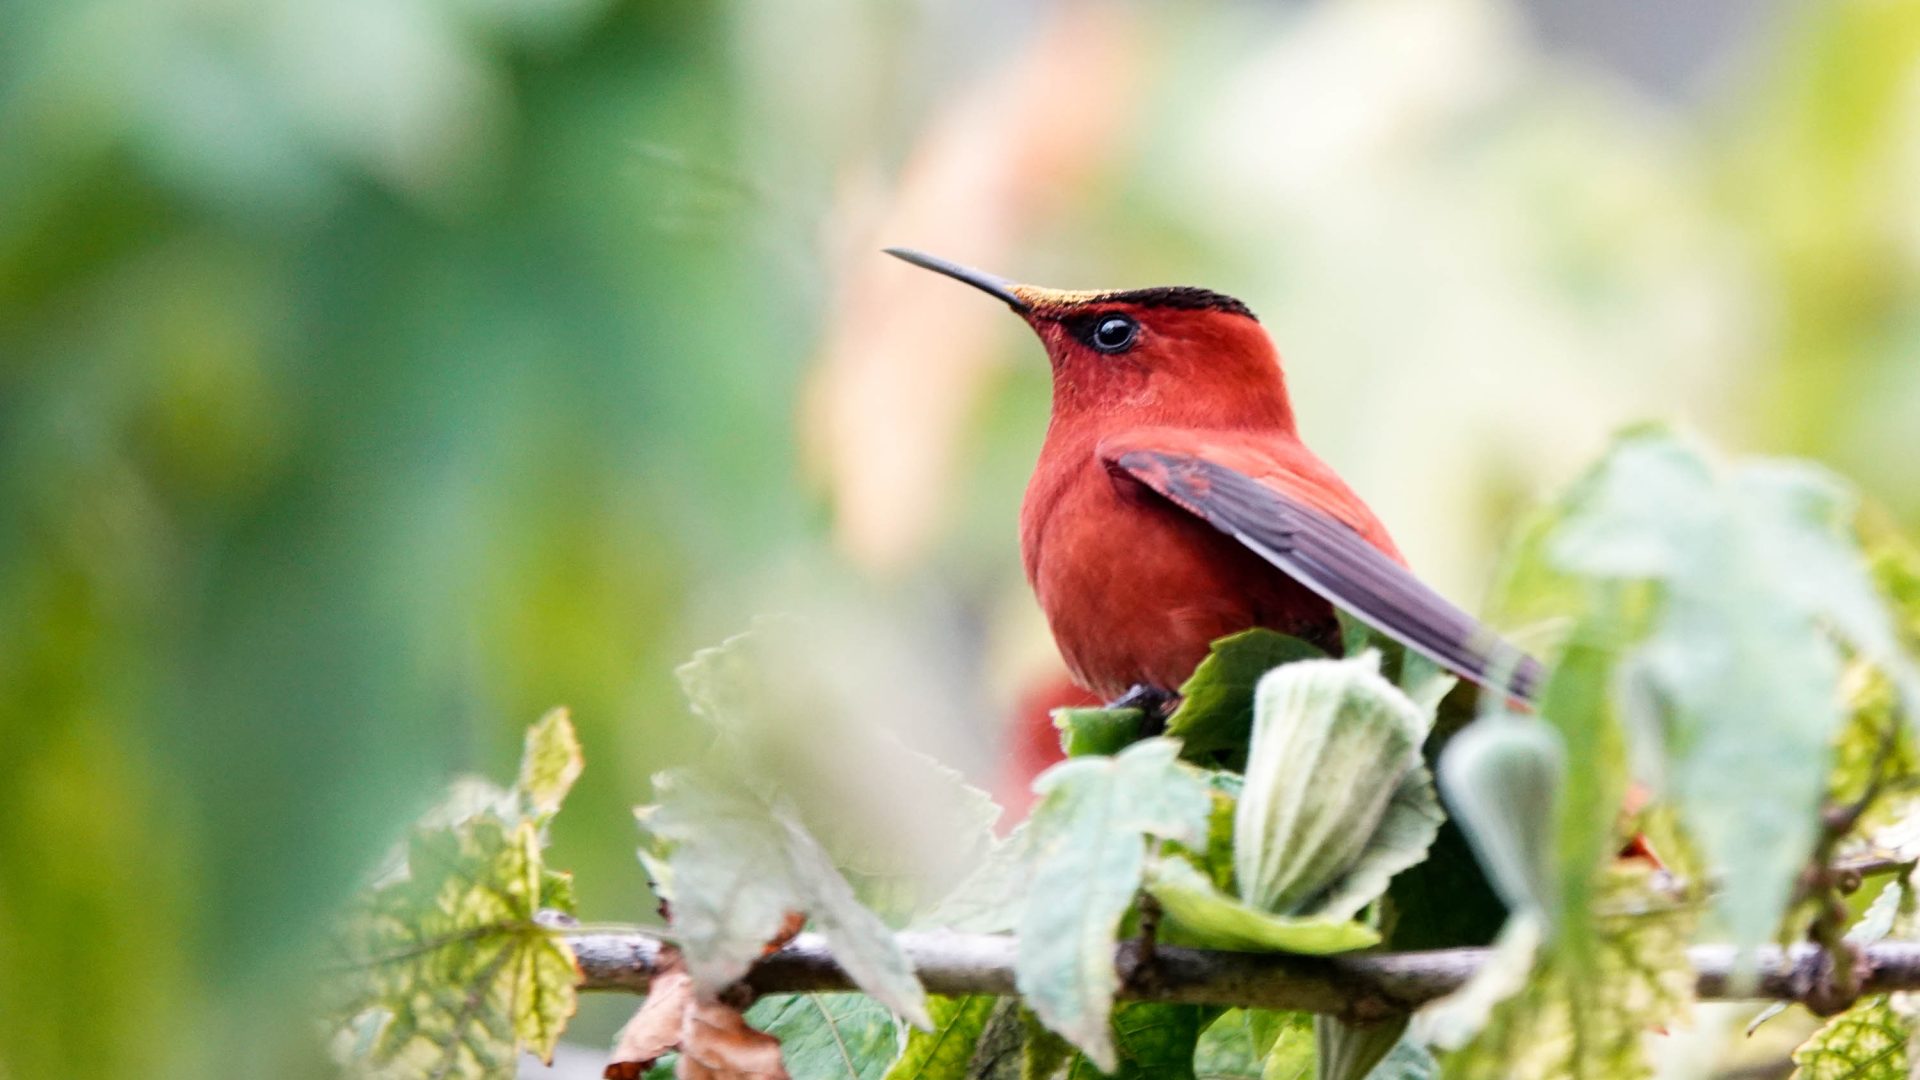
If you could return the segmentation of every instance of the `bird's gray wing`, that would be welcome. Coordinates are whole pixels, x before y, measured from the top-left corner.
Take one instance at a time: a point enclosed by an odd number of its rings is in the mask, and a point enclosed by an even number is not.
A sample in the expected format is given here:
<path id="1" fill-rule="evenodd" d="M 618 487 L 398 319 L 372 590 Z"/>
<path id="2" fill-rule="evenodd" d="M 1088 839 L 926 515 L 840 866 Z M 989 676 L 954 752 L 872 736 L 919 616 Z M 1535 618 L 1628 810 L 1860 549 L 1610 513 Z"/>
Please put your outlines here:
<path id="1" fill-rule="evenodd" d="M 1123 472 L 1182 509 L 1232 537 L 1361 622 L 1472 682 L 1531 701 L 1542 682 L 1542 665 L 1420 581 L 1409 570 L 1333 516 L 1233 468 L 1190 453 L 1134 448 L 1109 459 L 1109 467 Z"/>

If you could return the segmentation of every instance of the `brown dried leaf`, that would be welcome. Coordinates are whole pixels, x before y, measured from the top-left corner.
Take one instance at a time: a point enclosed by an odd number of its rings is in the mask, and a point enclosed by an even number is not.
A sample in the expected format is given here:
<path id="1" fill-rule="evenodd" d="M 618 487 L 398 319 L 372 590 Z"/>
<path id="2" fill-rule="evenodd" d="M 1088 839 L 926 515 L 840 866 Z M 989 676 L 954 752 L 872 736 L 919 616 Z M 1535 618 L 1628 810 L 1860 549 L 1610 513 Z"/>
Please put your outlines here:
<path id="1" fill-rule="evenodd" d="M 603 1073 L 605 1080 L 639 1080 L 662 1055 L 679 1047 L 683 1025 L 693 1003 L 692 980 L 684 969 L 678 951 L 670 948 L 663 951 L 661 966 L 650 982 L 648 995 L 635 1014 L 618 1034 L 610 1062 Z"/>
<path id="2" fill-rule="evenodd" d="M 763 955 L 770 956 L 783 948 L 793 940 L 805 926 L 807 917 L 803 912 L 789 911 L 786 915 L 778 933 L 764 946 Z"/>
<path id="3" fill-rule="evenodd" d="M 789 1080 L 777 1038 L 749 1027 L 739 1009 L 721 1001 L 698 998 L 678 950 L 669 947 L 664 952 L 643 1004 L 618 1034 L 612 1056 L 603 1073 L 605 1080 L 639 1080 L 669 1051 L 681 1052 L 675 1075 L 682 1080 Z M 770 952 L 778 949 L 799 932 L 805 917 L 791 914 L 780 936 L 766 946 Z"/>
<path id="4" fill-rule="evenodd" d="M 686 1013 L 681 1033 L 681 1055 L 676 1072 L 677 1080 L 791 1080 L 782 1061 L 780 1043 L 772 1036 L 751 1028 L 737 1009 L 717 1001 L 696 1001 Z"/>

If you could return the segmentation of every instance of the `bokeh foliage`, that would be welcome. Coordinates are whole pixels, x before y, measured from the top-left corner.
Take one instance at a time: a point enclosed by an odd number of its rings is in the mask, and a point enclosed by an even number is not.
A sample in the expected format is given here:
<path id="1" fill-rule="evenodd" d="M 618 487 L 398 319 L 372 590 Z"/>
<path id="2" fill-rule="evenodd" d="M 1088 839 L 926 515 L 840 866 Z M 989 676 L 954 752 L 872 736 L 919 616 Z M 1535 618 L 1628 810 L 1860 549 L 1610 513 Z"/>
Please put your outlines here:
<path id="1" fill-rule="evenodd" d="M 26 0 L 0 7 L 0 1070 L 11 1076 L 313 1074 L 302 987 L 321 923 L 451 772 L 510 763 L 524 718 L 567 701 L 595 758 L 554 835 L 553 861 L 577 870 L 588 915 L 634 919 L 650 908 L 625 817 L 652 772 L 684 750 L 672 664 L 761 609 L 768 566 L 817 567 L 845 487 L 810 488 L 796 460 L 795 405 L 822 327 L 871 310 L 836 308 L 837 280 L 875 244 L 860 230 L 957 103 L 979 100 L 1002 52 L 1032 45 L 1046 17 L 1015 6 L 831 3 L 783 12 L 670 0 L 337 0 Z M 1920 223 L 1914 216 L 1920 4 L 1866 0 L 1806 4 L 1765 25 L 1751 53 L 1692 102 L 1645 99 L 1535 47 L 1500 0 L 1322 2 L 1273 12 L 1230 4 L 1098 14 L 1135 37 L 1090 148 L 1045 108 L 1015 110 L 1081 163 L 1029 162 L 1046 197 L 1017 217 L 1005 268 L 1070 284 L 1190 278 L 1245 293 L 1283 336 L 1312 436 L 1377 501 L 1418 563 L 1465 596 L 1523 501 L 1594 454 L 1600 433 L 1641 411 L 1679 413 L 1741 447 L 1803 453 L 1838 466 L 1903 525 L 1920 523 L 1912 418 L 1920 408 Z M 1008 523 L 1045 404 L 1039 372 L 998 366 L 1013 335 L 978 342 L 968 415 L 927 544 L 871 608 L 959 632 L 940 670 L 961 686 L 1031 639 Z M 948 326 L 945 307 L 904 312 L 913 350 Z M 1409 70 L 1395 41 L 1427 44 L 1431 65 Z M 911 439 L 921 404 L 883 403 Z M 948 203 L 993 197 L 960 183 Z"/>

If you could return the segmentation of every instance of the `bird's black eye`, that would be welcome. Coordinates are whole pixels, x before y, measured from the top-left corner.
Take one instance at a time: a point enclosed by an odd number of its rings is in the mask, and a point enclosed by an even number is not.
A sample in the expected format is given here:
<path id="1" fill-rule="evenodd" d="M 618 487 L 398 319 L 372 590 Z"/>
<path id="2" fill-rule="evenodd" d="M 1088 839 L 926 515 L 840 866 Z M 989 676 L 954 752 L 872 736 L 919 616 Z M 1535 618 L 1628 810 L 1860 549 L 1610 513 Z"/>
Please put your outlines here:
<path id="1" fill-rule="evenodd" d="M 1088 343 L 1101 352 L 1112 354 L 1123 352 L 1135 343 L 1139 330 L 1138 322 L 1126 316 L 1116 314 L 1102 317 L 1093 323 L 1087 339 Z"/>

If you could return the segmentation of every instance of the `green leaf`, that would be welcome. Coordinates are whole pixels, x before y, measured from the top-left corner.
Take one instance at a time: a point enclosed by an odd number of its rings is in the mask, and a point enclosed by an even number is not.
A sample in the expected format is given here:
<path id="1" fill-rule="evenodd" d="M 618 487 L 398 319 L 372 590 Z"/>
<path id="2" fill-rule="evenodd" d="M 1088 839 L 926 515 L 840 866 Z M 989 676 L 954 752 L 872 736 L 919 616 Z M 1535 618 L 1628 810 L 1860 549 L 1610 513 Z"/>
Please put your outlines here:
<path id="1" fill-rule="evenodd" d="M 1032 872 L 1018 925 L 1017 986 L 1041 1022 L 1083 1050 L 1098 1067 L 1111 1071 L 1118 1061 L 1107 1022 L 1117 985 L 1112 955 L 1121 917 L 1132 904 L 1145 864 L 1146 835 L 1197 847 L 1204 846 L 1212 798 L 1199 775 L 1177 763 L 1178 744 L 1164 738 L 1138 742 L 1113 758 L 1076 758 L 1055 766 L 1035 781 L 1040 800 L 1029 821 Z"/>
<path id="2" fill-rule="evenodd" d="M 1278 666 L 1301 660 L 1324 658 L 1325 652 L 1304 641 L 1266 629 L 1255 628 L 1214 641 L 1207 655 L 1180 689 L 1181 702 L 1168 721 L 1167 734 L 1182 741 L 1183 757 L 1203 763 L 1220 754 L 1231 764 L 1241 760 L 1254 723 L 1254 690 L 1263 675 Z"/>
<path id="3" fill-rule="evenodd" d="M 1563 744 L 1552 728 L 1533 718 L 1495 715 L 1470 726 L 1449 741 L 1441 759 L 1439 774 L 1442 791 L 1489 877 L 1512 911 L 1535 912 L 1549 921 L 1558 917 L 1559 886 L 1556 879 L 1555 844 L 1565 766 Z"/>
<path id="4" fill-rule="evenodd" d="M 526 734 L 517 787 L 539 817 L 549 817 L 555 814 L 584 767 L 583 753 L 566 708 L 554 708 L 530 728 Z"/>
<path id="5" fill-rule="evenodd" d="M 1168 940 L 1203 947 L 1243 951 L 1280 951 L 1311 955 L 1325 955 L 1369 947 L 1380 942 L 1379 933 L 1366 925 L 1339 918 L 1279 915 L 1260 910 L 1219 891 L 1211 880 L 1185 859 L 1175 857 L 1155 861 L 1145 884 L 1171 923 L 1167 934 Z"/>
<path id="6" fill-rule="evenodd" d="M 1284 914 L 1327 911 L 1338 919 L 1351 915 L 1382 892 L 1393 874 L 1421 860 L 1438 829 L 1440 815 L 1420 758 L 1420 746 L 1430 719 L 1379 674 L 1377 653 L 1349 659 L 1301 661 L 1272 671 L 1259 682 L 1252 744 L 1235 823 L 1235 867 L 1241 895 L 1255 909 Z M 1391 808 L 1395 811 L 1391 825 L 1382 829 Z M 1413 790 L 1401 793 L 1410 776 Z"/>
<path id="7" fill-rule="evenodd" d="M 1208 1009 L 1200 1006 L 1127 1001 L 1115 1009 L 1110 1022 L 1118 1055 L 1118 1067 L 1098 1074 L 1123 1080 L 1191 1080 L 1194 1076 L 1194 1055 Z M 1086 1058 L 1078 1056 L 1067 1066 L 1067 1080 L 1092 1080 L 1096 1070 Z"/>
<path id="8" fill-rule="evenodd" d="M 1793 1054 L 1794 1080 L 1905 1080 L 1908 1076 L 1908 1050 L 1912 1032 L 1909 1022 L 1893 1008 L 1886 994 L 1864 998 L 1847 1010 L 1831 1018 Z"/>
<path id="9" fill-rule="evenodd" d="M 909 1030 L 904 1048 L 885 1074 L 885 1080 L 967 1080 L 977 1046 L 999 999 L 989 995 L 972 995 L 961 997 L 932 996 L 927 1003 L 932 1024 L 928 1030 Z"/>
<path id="10" fill-rule="evenodd" d="M 825 850 L 791 815 L 740 784 L 689 769 L 657 776 L 654 787 L 662 802 L 639 813 L 641 824 L 657 846 L 653 858 L 666 864 L 672 928 L 695 984 L 705 993 L 716 993 L 740 978 L 779 932 L 789 912 L 803 912 L 827 941 L 841 965 L 860 988 L 919 1027 L 928 1027 L 924 993 L 890 928 L 860 902 Z"/>
<path id="11" fill-rule="evenodd" d="M 564 710 L 551 711 L 530 729 L 519 788 L 510 793 L 476 777 L 457 782 L 417 829 L 377 882 L 350 907 L 338 937 L 349 976 L 341 982 L 336 1012 L 359 1035 L 353 1068 L 362 1075 L 394 1078 L 426 1075 L 453 1077 L 511 1076 L 522 1049 L 548 1060 L 577 1003 L 575 958 L 568 943 L 537 920 L 544 910 L 572 916 L 576 907 L 570 878 L 544 866 L 542 832 L 581 770 L 580 750 Z"/>
<path id="12" fill-rule="evenodd" d="M 1423 714 L 1431 716 L 1438 711 L 1442 702 L 1461 681 L 1437 663 L 1376 631 L 1344 609 L 1336 609 L 1336 616 L 1341 626 L 1344 656 L 1357 656 L 1370 651 L 1380 653 L 1382 674 L 1413 701 Z M 1511 673 L 1495 672 L 1502 677 Z"/>
<path id="13" fill-rule="evenodd" d="M 512 824 L 481 816 L 454 828 L 418 831 L 409 844 L 404 877 L 369 893 L 351 914 L 341 940 L 353 974 L 340 1010 L 371 1037 L 357 1071 L 366 1076 L 511 1077 L 522 1048 L 548 1059 L 576 1005 L 574 957 L 565 940 L 534 921 L 541 909 L 573 911 L 572 891 L 566 876 L 546 870 L 541 860 L 539 830 L 531 819 Z"/>
<path id="14" fill-rule="evenodd" d="M 1203 1032 L 1194 1052 L 1194 1071 L 1198 1080 L 1312 1080 L 1316 1055 L 1313 1018 L 1306 1014 L 1230 1008 L 1214 1020 Z"/>
<path id="15" fill-rule="evenodd" d="M 1053 722 L 1060 731 L 1063 750 L 1068 757 L 1114 754 L 1141 737 L 1142 712 L 1134 708 L 1073 707 L 1054 710 L 1052 716 Z"/>
<path id="16" fill-rule="evenodd" d="M 825 1080 L 881 1080 L 898 1045 L 898 1029 L 892 1013 L 866 994 L 806 994 L 773 995 L 759 1000 L 744 1014 L 749 1025 L 779 1039 L 782 1059 L 791 1076 Z"/>

